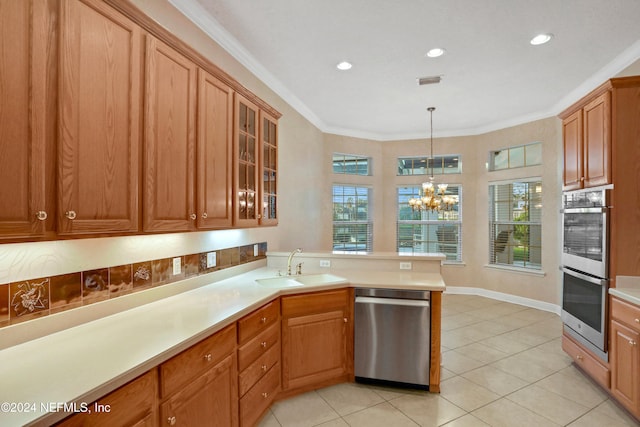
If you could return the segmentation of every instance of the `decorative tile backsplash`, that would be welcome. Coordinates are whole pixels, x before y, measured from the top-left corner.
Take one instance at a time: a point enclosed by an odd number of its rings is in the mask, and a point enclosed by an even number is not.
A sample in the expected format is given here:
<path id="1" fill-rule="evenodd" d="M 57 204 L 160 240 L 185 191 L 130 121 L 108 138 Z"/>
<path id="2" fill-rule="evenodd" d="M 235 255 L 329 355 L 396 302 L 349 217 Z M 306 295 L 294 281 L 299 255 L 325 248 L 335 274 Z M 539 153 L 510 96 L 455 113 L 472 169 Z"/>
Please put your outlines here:
<path id="1" fill-rule="evenodd" d="M 100 268 L 91 270 L 4 284 L 0 284 L 0 328 L 56 313 L 68 310 L 158 286 L 162 286 L 195 276 L 266 258 L 267 242 L 257 243 L 258 249 L 256 256 L 254 244 L 206 252 L 153 260 L 123 265 Z M 215 252 L 215 266 L 207 268 L 207 255 L 211 252 Z M 180 273 L 174 274 L 174 262 L 177 258 L 180 264 Z"/>

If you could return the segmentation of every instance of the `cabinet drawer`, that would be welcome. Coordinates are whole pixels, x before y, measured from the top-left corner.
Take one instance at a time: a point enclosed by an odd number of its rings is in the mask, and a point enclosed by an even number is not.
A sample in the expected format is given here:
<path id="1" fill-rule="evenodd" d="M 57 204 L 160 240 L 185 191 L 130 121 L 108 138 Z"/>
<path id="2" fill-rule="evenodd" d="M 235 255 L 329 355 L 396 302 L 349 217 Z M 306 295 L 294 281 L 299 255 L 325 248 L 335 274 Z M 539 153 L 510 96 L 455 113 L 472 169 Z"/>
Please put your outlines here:
<path id="1" fill-rule="evenodd" d="M 615 319 L 626 324 L 639 331 L 640 331 L 640 307 L 634 305 L 618 299 L 613 297 L 611 300 L 611 316 Z"/>
<path id="2" fill-rule="evenodd" d="M 279 323 L 275 323 L 260 334 L 239 348 L 238 353 L 238 370 L 241 372 L 273 346 L 279 343 L 280 331 Z"/>
<path id="3" fill-rule="evenodd" d="M 260 356 L 243 371 L 239 374 L 239 395 L 242 396 L 261 378 L 280 360 L 280 345 L 272 345 L 265 353 Z"/>
<path id="4" fill-rule="evenodd" d="M 235 324 L 233 324 L 186 350 L 164 363 L 160 365 L 161 385 L 161 393 L 163 398 L 179 389 L 192 380 L 201 372 L 211 367 L 234 351 L 235 347 L 236 329 Z"/>
<path id="5" fill-rule="evenodd" d="M 565 335 L 562 335 L 562 348 L 573 360 L 576 364 L 586 372 L 597 382 L 605 388 L 610 390 L 610 372 L 607 366 L 603 364 L 595 357 L 582 348 L 576 343 Z"/>
<path id="6" fill-rule="evenodd" d="M 247 341 L 266 329 L 279 319 L 280 309 L 279 299 L 277 299 L 267 304 L 238 321 L 238 342 L 241 344 Z"/>
<path id="7" fill-rule="evenodd" d="M 240 422 L 241 426 L 253 426 L 268 407 L 277 393 L 279 388 L 280 370 L 280 364 L 275 364 L 257 384 L 240 399 Z"/>
<path id="8" fill-rule="evenodd" d="M 331 309 L 341 309 L 350 306 L 349 289 L 340 289 L 342 290 L 328 291 L 300 295 L 288 296 L 282 298 L 282 315 L 288 317 L 302 315 L 306 315 L 314 313 L 331 311 Z"/>

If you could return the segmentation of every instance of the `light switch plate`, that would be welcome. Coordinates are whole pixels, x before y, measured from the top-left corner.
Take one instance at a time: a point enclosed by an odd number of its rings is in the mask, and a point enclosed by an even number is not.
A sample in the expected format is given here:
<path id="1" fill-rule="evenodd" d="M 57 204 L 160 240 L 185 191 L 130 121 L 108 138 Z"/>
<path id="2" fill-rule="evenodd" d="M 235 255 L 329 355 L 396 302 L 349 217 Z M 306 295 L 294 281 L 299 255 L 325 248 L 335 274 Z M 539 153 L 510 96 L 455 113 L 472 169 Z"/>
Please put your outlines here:
<path id="1" fill-rule="evenodd" d="M 331 265 L 331 261 L 329 260 L 320 260 L 319 262 L 319 266 L 322 267 L 330 267 Z"/>
<path id="2" fill-rule="evenodd" d="M 207 268 L 211 268 L 216 266 L 217 265 L 217 261 L 216 252 L 208 252 L 207 255 Z"/>
<path id="3" fill-rule="evenodd" d="M 181 264 L 182 262 L 181 257 L 177 257 L 173 258 L 173 275 L 177 275 L 181 273 Z"/>
<path id="4" fill-rule="evenodd" d="M 411 270 L 412 268 L 412 263 L 410 262 L 400 262 L 400 266 L 399 266 L 401 270 Z"/>

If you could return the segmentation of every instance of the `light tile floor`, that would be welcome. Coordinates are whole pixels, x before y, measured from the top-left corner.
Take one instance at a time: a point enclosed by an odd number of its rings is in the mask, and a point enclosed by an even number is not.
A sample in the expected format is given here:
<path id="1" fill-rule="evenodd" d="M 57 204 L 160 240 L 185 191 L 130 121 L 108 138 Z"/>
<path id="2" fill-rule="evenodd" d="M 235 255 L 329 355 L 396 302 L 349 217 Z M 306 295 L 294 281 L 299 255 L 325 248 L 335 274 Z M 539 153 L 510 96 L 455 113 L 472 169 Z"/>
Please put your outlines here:
<path id="1" fill-rule="evenodd" d="M 614 403 L 604 391 L 584 376 L 561 349 L 560 339 L 562 327 L 559 317 L 554 314 L 513 304 L 476 296 L 445 294 L 443 298 L 441 394 L 432 394 L 427 392 L 349 383 L 323 388 L 275 403 L 260 423 L 260 427 L 324 426 L 364 426 L 368 427 L 433 426 L 461 427 L 474 426 L 534 426 L 611 427 L 640 425 Z"/>

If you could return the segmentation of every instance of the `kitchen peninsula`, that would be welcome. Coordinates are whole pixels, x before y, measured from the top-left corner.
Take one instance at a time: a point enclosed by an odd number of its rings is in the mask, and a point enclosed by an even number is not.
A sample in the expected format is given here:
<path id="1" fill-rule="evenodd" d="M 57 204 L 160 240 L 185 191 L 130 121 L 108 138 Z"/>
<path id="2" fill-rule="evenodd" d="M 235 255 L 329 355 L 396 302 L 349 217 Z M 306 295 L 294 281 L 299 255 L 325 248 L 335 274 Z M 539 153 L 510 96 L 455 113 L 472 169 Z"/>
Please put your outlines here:
<path id="1" fill-rule="evenodd" d="M 1 425 L 49 425 L 68 416 L 64 409 L 78 412 L 65 420 L 66 425 L 82 424 L 82 416 L 111 417 L 120 422 L 143 421 L 143 425 L 157 425 L 159 417 L 171 425 L 184 423 L 183 416 L 199 416 L 192 411 L 200 404 L 214 404 L 216 413 L 231 425 L 253 425 L 273 400 L 306 391 L 316 381 L 321 385 L 353 380 L 352 335 L 353 287 L 364 286 L 424 289 L 432 292 L 431 391 L 439 391 L 440 329 L 440 296 L 445 287 L 439 272 L 442 254 L 409 258 L 395 254 L 372 254 L 354 259 L 349 255 L 325 254 L 298 254 L 308 272 L 299 277 L 320 278 L 313 283 L 281 287 L 264 286 L 255 280 L 278 277 L 277 264 L 283 260 L 276 254 L 268 254 L 268 261 L 260 260 L 241 267 L 237 275 L 218 280 L 215 273 L 204 276 L 210 283 L 183 293 L 38 338 L 0 351 L 0 371 L 3 381 L 0 399 L 15 406 L 0 414 Z M 304 318 L 294 313 L 301 308 L 312 313 L 303 317 L 320 319 L 320 323 L 343 328 L 346 354 L 338 356 L 344 366 L 297 382 L 292 381 L 288 390 L 280 381 L 290 367 L 285 361 L 280 362 L 280 347 L 289 345 L 281 318 Z M 310 259 L 330 259 L 330 274 L 313 266 Z M 94 408 L 109 408 L 111 412 L 98 414 L 83 413 Z M 400 263 L 411 263 L 411 270 L 400 270 Z M 217 392 L 207 397 L 197 394 L 206 391 Z M 333 317 L 333 313 L 341 313 L 338 321 Z"/>

